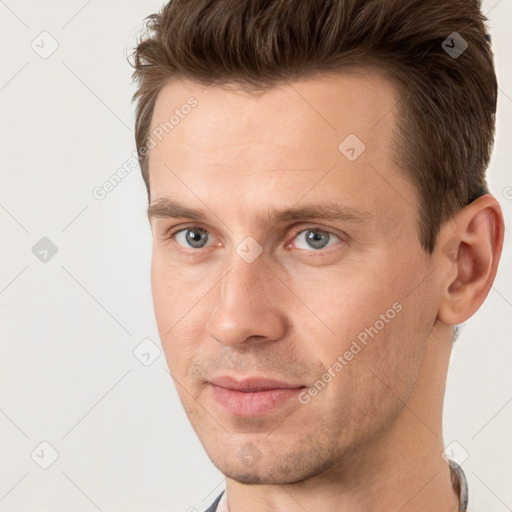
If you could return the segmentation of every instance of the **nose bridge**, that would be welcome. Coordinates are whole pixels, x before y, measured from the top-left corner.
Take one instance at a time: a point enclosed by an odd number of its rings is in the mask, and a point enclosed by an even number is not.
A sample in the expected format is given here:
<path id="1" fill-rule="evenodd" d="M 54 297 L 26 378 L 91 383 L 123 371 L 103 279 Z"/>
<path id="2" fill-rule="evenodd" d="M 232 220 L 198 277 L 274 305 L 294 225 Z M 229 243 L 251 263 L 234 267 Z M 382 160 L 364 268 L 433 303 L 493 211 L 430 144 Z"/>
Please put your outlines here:
<path id="1" fill-rule="evenodd" d="M 271 339 L 279 338 L 284 328 L 284 319 L 275 300 L 278 293 L 278 283 L 267 266 L 262 253 L 253 260 L 245 258 L 242 250 L 242 256 L 235 250 L 226 263 L 227 268 L 215 295 L 214 303 L 207 327 L 209 334 L 219 342 L 226 345 L 236 345 L 244 343 L 247 339 L 256 336 L 260 338 Z"/>
<path id="2" fill-rule="evenodd" d="M 217 301 L 217 307 L 225 307 L 229 309 L 235 307 L 244 307 L 259 308 L 267 303 L 266 297 L 270 286 L 268 273 L 270 273 L 266 265 L 262 254 L 252 261 L 244 259 L 244 257 L 239 255 L 235 249 L 229 261 L 229 271 L 222 280 L 220 286 L 220 291 Z"/>

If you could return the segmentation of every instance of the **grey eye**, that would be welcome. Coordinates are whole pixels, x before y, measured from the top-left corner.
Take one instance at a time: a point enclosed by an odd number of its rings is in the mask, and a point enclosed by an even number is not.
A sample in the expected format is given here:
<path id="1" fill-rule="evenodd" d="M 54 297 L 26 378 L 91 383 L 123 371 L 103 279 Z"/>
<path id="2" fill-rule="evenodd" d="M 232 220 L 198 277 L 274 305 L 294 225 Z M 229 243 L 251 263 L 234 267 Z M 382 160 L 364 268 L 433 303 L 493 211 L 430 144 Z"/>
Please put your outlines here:
<path id="1" fill-rule="evenodd" d="M 184 229 L 175 233 L 175 237 L 178 243 L 183 246 L 195 249 L 203 248 L 208 240 L 208 231 L 198 227 L 193 227 Z"/>
<path id="2" fill-rule="evenodd" d="M 317 229 L 308 229 L 304 230 L 297 234 L 296 240 L 300 241 L 304 241 L 302 248 L 296 243 L 297 248 L 304 249 L 316 249 L 314 250 L 322 249 L 332 244 L 329 243 L 334 239 L 341 241 L 339 237 L 331 233 L 327 232 Z"/>

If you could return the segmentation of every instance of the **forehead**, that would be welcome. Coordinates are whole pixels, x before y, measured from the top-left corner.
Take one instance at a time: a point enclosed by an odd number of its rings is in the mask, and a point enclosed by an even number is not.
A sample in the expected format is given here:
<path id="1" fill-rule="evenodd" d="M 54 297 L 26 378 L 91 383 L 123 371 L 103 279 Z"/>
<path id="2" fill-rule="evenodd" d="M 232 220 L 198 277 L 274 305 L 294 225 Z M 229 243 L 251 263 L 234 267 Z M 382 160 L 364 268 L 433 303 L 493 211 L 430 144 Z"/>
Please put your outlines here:
<path id="1" fill-rule="evenodd" d="M 152 199 L 186 196 L 197 206 L 202 207 L 197 198 L 206 197 L 219 204 L 237 201 L 240 207 L 276 201 L 276 193 L 294 205 L 305 193 L 311 198 L 329 195 L 328 200 L 357 204 L 367 202 L 375 216 L 387 195 L 392 196 L 401 188 L 410 188 L 396 168 L 391 152 L 395 129 L 395 91 L 390 82 L 377 72 L 356 71 L 284 83 L 259 94 L 216 86 L 205 87 L 184 79 L 173 79 L 161 90 L 156 102 L 151 125 L 154 145 L 149 158 L 150 191 Z M 410 189 L 400 193 L 411 196 Z M 377 201 L 372 202 L 372 193 Z"/>
<path id="2" fill-rule="evenodd" d="M 165 145 L 191 146 L 198 158 L 205 158 L 205 153 L 230 154 L 237 146 L 245 150 L 244 145 L 279 146 L 280 152 L 293 152 L 299 160 L 305 153 L 334 149 L 348 134 L 355 134 L 371 149 L 376 150 L 380 144 L 385 143 L 382 136 L 389 136 L 394 120 L 395 91 L 389 81 L 375 71 L 361 71 L 348 74 L 320 75 L 315 78 L 283 83 L 262 93 L 254 93 L 218 86 L 205 87 L 185 79 L 170 80 L 160 91 L 155 105 L 150 131 L 163 130 L 164 144 L 157 144 L 157 151 L 152 151 L 151 156 Z M 192 109 L 188 105 L 192 97 L 196 104 Z"/>

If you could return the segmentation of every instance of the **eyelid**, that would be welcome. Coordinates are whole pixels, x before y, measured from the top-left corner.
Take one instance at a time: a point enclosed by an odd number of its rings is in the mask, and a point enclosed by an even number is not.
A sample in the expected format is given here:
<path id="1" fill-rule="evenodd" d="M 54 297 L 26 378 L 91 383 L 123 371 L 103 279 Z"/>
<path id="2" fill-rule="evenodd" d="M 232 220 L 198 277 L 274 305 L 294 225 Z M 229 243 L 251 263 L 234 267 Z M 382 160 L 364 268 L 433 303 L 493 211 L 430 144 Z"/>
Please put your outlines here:
<path id="1" fill-rule="evenodd" d="M 183 225 L 173 226 L 167 229 L 163 230 L 162 236 L 166 238 L 171 238 L 176 234 L 179 232 L 190 229 L 194 229 L 194 228 L 206 231 L 211 234 L 210 230 L 209 230 L 204 227 L 197 224 L 190 224 L 188 225 Z"/>

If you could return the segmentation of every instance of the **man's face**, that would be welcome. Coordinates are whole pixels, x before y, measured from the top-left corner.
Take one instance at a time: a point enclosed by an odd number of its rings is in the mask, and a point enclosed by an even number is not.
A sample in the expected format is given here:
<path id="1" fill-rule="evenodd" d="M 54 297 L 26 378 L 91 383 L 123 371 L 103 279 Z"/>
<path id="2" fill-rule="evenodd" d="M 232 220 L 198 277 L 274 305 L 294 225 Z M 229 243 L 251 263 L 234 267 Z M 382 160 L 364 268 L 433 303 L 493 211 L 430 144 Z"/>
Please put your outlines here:
<path id="1" fill-rule="evenodd" d="M 158 96 L 152 123 L 153 130 L 180 109 L 180 120 L 150 152 L 150 188 L 152 205 L 164 199 L 204 213 L 200 219 L 155 215 L 151 221 L 153 233 L 152 287 L 157 323 L 167 362 L 188 417 L 211 460 L 228 477 L 247 483 L 280 484 L 303 480 L 358 456 L 392 430 L 416 386 L 428 338 L 437 315 L 433 260 L 421 249 L 417 227 L 417 196 L 414 188 L 391 158 L 395 127 L 394 88 L 377 74 L 346 74 L 328 79 L 306 80 L 283 85 L 260 95 L 214 87 L 205 88 L 185 80 L 170 81 Z M 231 392 L 210 382 L 226 375 L 240 381 L 251 376 L 286 382 L 290 391 Z M 321 211 L 318 217 L 306 211 L 275 218 L 272 213 L 309 207 Z M 192 108 L 181 108 L 192 96 L 198 103 Z M 326 215 L 338 209 L 339 217 Z"/>

